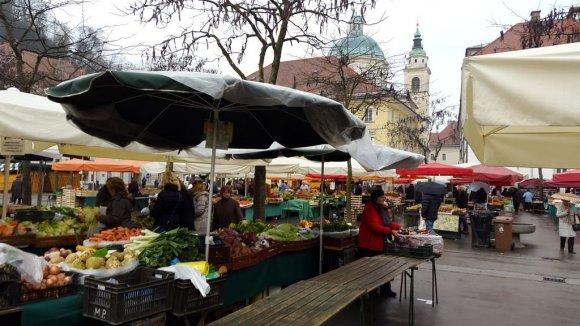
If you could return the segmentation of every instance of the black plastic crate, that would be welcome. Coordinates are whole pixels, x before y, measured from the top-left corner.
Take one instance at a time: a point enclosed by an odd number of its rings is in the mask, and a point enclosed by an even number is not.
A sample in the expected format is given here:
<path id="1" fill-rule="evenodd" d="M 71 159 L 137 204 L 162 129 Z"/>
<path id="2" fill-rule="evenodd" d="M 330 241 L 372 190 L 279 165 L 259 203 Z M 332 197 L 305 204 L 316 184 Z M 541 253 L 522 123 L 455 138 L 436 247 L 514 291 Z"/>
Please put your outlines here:
<path id="1" fill-rule="evenodd" d="M 19 305 L 21 287 L 20 282 L 20 274 L 14 266 L 7 264 L 2 264 L 0 267 L 0 310 L 7 309 Z"/>
<path id="2" fill-rule="evenodd" d="M 222 305 L 225 286 L 226 278 L 227 277 L 223 276 L 219 278 L 208 280 L 211 290 L 204 298 L 196 287 L 188 280 L 176 279 L 174 283 L 174 297 L 173 314 L 180 317 L 185 315 L 195 313 Z"/>
<path id="3" fill-rule="evenodd" d="M 384 254 L 389 255 L 408 257 L 415 258 L 429 258 L 433 256 L 433 249 L 432 245 L 428 244 L 415 248 L 409 247 L 405 247 L 397 246 L 390 242 L 384 242 Z"/>
<path id="4" fill-rule="evenodd" d="M 174 273 L 144 267 L 140 267 L 132 272 L 114 277 L 98 278 L 87 276 L 84 281 L 84 291 L 83 316 L 100 320 L 110 324 L 117 325 L 149 316 L 172 309 Z M 112 279 L 119 283 L 107 282 Z"/>
<path id="5" fill-rule="evenodd" d="M 213 240 L 216 245 L 210 245 L 209 249 L 209 253 L 208 262 L 213 265 L 220 265 L 230 263 L 231 259 L 231 247 L 225 244 L 225 243 L 221 238 L 217 236 L 213 236 Z M 199 252 L 202 256 L 205 255 L 205 235 L 199 237 Z"/>

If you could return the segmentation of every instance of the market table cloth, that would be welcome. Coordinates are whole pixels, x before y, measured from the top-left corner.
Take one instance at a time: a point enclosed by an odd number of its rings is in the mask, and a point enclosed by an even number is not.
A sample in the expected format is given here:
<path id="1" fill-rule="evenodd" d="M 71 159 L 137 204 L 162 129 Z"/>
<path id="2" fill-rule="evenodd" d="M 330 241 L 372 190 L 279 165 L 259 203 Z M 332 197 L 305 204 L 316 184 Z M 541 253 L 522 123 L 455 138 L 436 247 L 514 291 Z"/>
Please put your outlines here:
<path id="1" fill-rule="evenodd" d="M 301 199 L 292 199 L 287 201 L 285 206 L 283 209 L 283 213 L 284 217 L 287 216 L 288 212 L 293 211 L 298 211 L 300 220 L 307 219 L 313 219 L 314 215 L 311 208 L 309 200 Z"/>

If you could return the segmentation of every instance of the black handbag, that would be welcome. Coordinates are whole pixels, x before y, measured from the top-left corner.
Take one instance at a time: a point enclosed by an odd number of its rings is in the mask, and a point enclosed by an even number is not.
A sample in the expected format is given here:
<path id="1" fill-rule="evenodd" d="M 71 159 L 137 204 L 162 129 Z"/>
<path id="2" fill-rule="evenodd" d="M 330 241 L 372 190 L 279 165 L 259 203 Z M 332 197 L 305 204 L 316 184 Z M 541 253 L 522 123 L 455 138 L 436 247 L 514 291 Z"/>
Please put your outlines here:
<path id="1" fill-rule="evenodd" d="M 572 225 L 572 229 L 575 231 L 580 231 L 580 221 L 579 223 L 578 218 L 575 214 L 574 216 L 574 220 Z"/>

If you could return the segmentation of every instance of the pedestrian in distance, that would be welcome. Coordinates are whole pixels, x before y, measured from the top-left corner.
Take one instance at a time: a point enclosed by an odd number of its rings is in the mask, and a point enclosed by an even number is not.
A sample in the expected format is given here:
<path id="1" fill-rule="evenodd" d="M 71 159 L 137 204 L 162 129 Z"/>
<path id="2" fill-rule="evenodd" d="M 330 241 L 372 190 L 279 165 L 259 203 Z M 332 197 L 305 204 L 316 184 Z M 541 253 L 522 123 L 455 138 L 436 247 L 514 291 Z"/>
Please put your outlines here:
<path id="1" fill-rule="evenodd" d="M 11 199 L 10 201 L 15 204 L 22 204 L 23 196 L 23 184 L 21 175 L 17 175 L 11 186 L 10 193 L 11 191 Z"/>
<path id="2" fill-rule="evenodd" d="M 458 188 L 458 192 L 456 198 L 456 203 L 458 208 L 467 209 L 468 207 L 468 197 L 467 193 L 466 188 L 465 186 L 459 186 Z M 465 234 L 469 234 L 469 227 L 467 221 L 467 217 L 464 215 L 460 215 L 459 220 L 460 218 L 460 223 L 462 226 L 462 233 Z"/>
<path id="3" fill-rule="evenodd" d="M 532 209 L 533 196 L 532 192 L 528 189 L 522 196 L 522 199 L 524 203 L 524 210 L 527 211 L 531 211 Z"/>
<path id="4" fill-rule="evenodd" d="M 574 248 L 574 244 L 576 235 L 576 231 L 573 230 L 572 224 L 578 223 L 578 214 L 574 208 L 568 200 L 562 200 L 562 209 L 558 212 L 557 216 L 559 219 L 558 227 L 560 239 L 560 250 L 564 252 L 566 241 L 568 244 L 568 252 L 571 254 L 575 254 Z"/>

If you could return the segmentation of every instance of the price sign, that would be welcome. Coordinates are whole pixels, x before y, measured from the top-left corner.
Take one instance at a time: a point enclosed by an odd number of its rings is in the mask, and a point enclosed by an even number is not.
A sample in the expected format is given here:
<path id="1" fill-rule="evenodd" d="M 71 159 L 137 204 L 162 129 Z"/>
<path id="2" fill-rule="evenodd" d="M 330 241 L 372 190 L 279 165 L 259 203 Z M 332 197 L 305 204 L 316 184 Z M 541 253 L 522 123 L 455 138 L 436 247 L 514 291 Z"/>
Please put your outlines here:
<path id="1" fill-rule="evenodd" d="M 26 152 L 25 145 L 25 141 L 22 139 L 9 138 L 3 137 L 1 140 L 0 153 L 3 155 L 24 155 Z"/>

